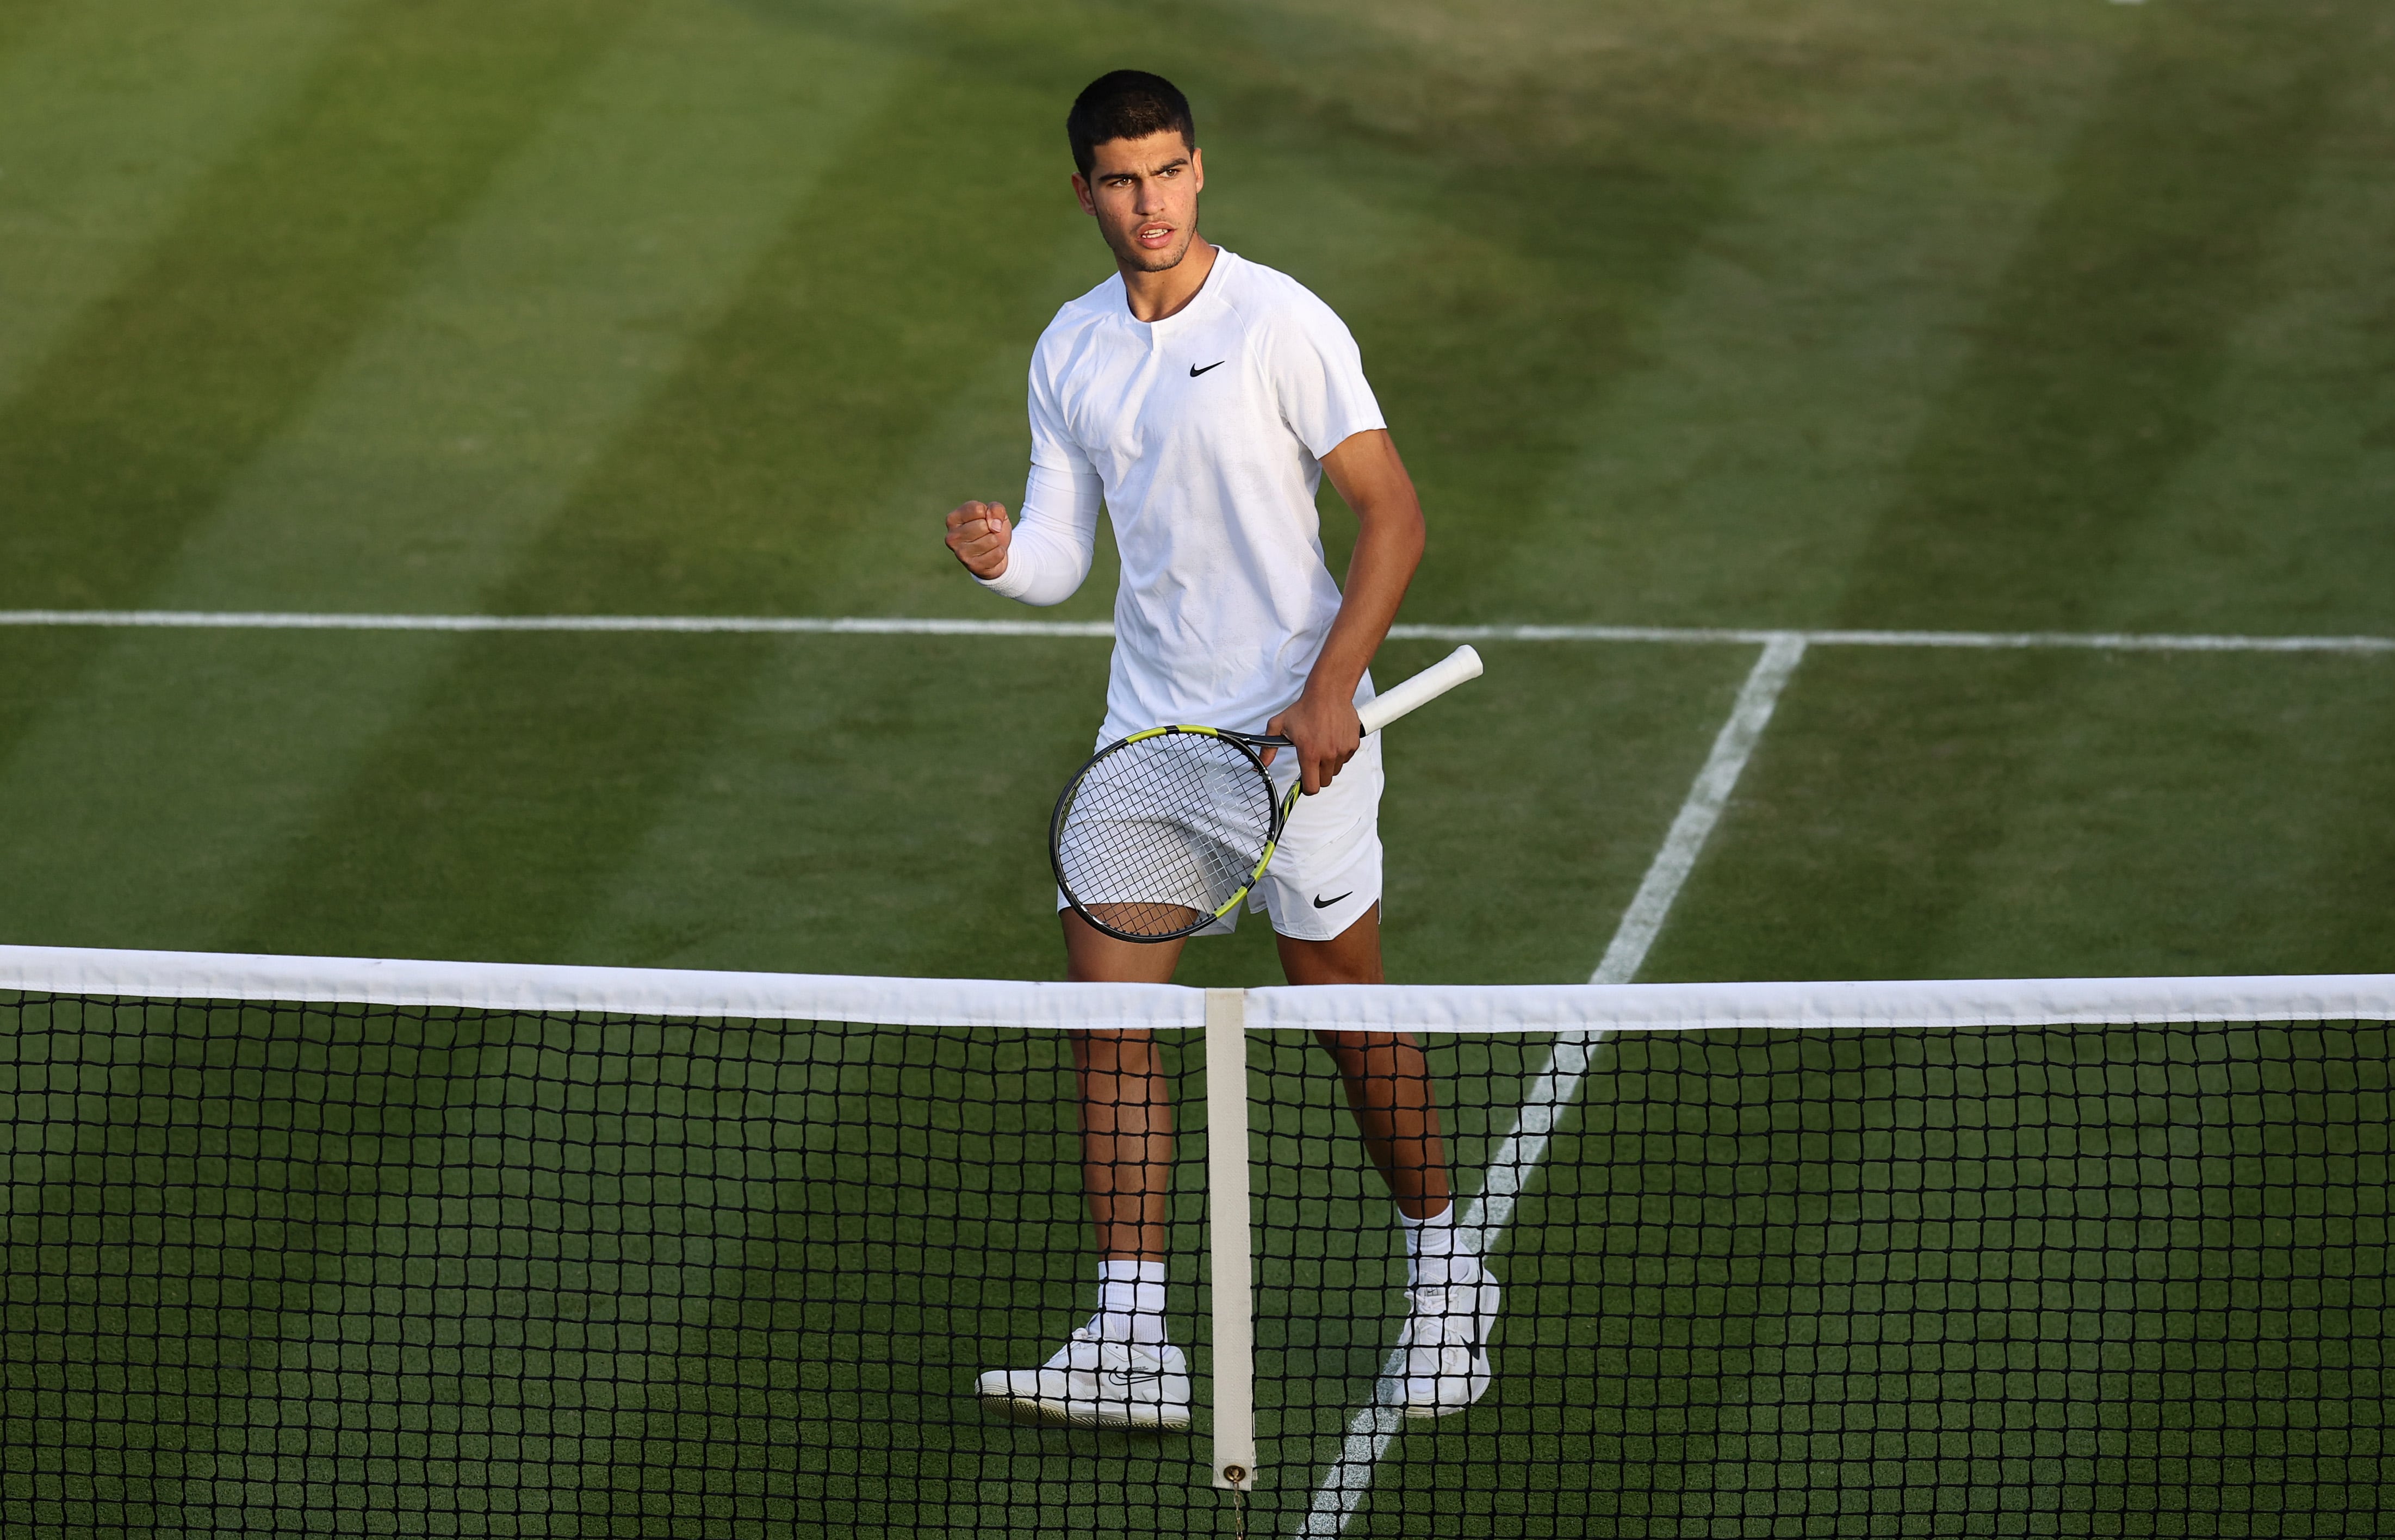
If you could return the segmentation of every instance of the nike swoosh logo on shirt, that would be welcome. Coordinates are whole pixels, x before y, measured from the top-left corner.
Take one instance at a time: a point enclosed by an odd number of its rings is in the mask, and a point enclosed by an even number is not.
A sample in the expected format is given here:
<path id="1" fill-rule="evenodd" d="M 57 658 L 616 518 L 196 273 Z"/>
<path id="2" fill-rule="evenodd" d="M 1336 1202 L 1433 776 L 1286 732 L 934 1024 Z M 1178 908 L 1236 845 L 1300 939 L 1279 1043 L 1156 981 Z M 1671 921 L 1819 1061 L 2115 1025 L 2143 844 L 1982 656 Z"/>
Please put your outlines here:
<path id="1" fill-rule="evenodd" d="M 1352 895 L 1353 890 L 1327 899 L 1317 896 L 1313 901 L 1314 907 L 1318 909 L 1330 906 Z"/>
<path id="2" fill-rule="evenodd" d="M 1190 366 L 1189 375 L 1193 378 L 1220 366 L 1224 361 L 1218 361 L 1202 367 L 1195 365 Z"/>

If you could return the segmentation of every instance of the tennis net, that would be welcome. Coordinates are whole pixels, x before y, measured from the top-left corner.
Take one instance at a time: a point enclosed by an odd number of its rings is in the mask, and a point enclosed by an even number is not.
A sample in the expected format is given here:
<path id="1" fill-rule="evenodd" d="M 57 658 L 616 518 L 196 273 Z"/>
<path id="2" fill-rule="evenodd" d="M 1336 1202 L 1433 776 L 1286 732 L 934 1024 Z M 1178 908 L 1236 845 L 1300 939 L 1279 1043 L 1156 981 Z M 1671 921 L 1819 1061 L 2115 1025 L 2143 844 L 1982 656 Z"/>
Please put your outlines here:
<path id="1" fill-rule="evenodd" d="M 2388 1068 L 2395 978 L 1220 991 L 0 949 L 0 1146 L 7 1179 L 0 1303 L 0 1529 L 12 1535 L 782 1536 L 827 1534 L 2374 1535 L 2387 1533 Z M 1195 1389 L 1187 1432 L 1035 1426 L 991 1415 L 973 1394 L 982 1371 L 1038 1363 L 1094 1305 L 1068 1033 L 1154 1031 L 1179 1112 L 1164 1310 Z M 1396 1031 L 1427 1045 L 1460 1196 L 1456 1238 L 1504 1283 L 1487 1395 L 1448 1416 L 1406 1417 L 1390 1390 L 1406 1298 L 1406 1251 L 1315 1035 Z"/>

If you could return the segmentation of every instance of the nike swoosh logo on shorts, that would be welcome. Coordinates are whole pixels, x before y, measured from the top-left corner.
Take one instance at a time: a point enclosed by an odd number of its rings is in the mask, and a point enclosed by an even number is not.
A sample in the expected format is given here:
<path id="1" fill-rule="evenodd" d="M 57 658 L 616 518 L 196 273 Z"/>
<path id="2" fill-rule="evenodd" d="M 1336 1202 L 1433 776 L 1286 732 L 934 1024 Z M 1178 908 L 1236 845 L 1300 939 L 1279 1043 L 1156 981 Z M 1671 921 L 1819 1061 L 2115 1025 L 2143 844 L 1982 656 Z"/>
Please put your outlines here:
<path id="1" fill-rule="evenodd" d="M 1202 367 L 1195 365 L 1190 366 L 1189 375 L 1193 378 L 1220 366 L 1225 360 L 1208 364 Z"/>
<path id="2" fill-rule="evenodd" d="M 1340 902 L 1352 895 L 1354 889 L 1329 899 L 1317 896 L 1313 901 L 1314 907 L 1318 909 L 1328 907 Z"/>

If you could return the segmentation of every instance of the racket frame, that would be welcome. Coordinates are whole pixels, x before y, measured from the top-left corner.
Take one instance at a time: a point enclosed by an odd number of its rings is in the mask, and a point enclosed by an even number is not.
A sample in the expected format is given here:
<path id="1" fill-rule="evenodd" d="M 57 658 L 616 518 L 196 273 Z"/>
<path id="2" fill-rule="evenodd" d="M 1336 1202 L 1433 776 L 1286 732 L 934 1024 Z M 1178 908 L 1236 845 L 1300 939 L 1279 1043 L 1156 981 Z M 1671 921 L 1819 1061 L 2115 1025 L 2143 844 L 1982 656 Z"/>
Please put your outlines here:
<path id="1" fill-rule="evenodd" d="M 1193 935 L 1219 921 L 1248 898 L 1269 867 L 1302 790 L 1302 779 L 1292 783 L 1286 796 L 1270 799 L 1272 822 L 1264 849 L 1242 886 L 1223 904 L 1180 929 L 1158 935 L 1130 934 L 1105 923 L 1075 894 L 1064 876 L 1061 845 L 1065 816 L 1089 770 L 1110 756 L 1145 740 L 1173 733 L 1198 734 L 1234 744 L 1244 752 L 1269 790 L 1272 779 L 1257 750 L 1264 747 L 1292 747 L 1290 740 L 1279 735 L 1244 733 L 1230 730 L 1184 724 L 1148 728 L 1102 747 L 1076 771 L 1061 793 L 1051 819 L 1050 856 L 1058 888 L 1072 910 L 1103 934 L 1136 943 L 1157 943 Z M 1369 735 L 1483 672 L 1482 661 L 1474 647 L 1459 646 L 1449 657 L 1382 693 L 1357 709 L 1363 732 Z"/>
<path id="2" fill-rule="evenodd" d="M 1261 747 L 1292 747 L 1288 738 L 1189 724 L 1176 724 L 1145 729 L 1100 748 L 1074 773 L 1059 796 L 1052 814 L 1049 851 L 1058 888 L 1074 913 L 1104 934 L 1135 943 L 1149 944 L 1186 938 L 1221 920 L 1248 898 L 1269 867 L 1303 785 L 1295 783 L 1285 796 L 1273 793 L 1270 773 L 1258 751 Z M 1106 758 L 1139 743 L 1171 734 L 1196 734 L 1228 743 L 1242 750 L 1266 789 L 1273 815 L 1260 856 L 1236 892 L 1211 913 L 1204 913 L 1182 928 L 1159 934 L 1137 934 L 1118 929 L 1099 917 L 1074 891 L 1065 875 L 1062 849 L 1065 819 L 1088 772 Z"/>

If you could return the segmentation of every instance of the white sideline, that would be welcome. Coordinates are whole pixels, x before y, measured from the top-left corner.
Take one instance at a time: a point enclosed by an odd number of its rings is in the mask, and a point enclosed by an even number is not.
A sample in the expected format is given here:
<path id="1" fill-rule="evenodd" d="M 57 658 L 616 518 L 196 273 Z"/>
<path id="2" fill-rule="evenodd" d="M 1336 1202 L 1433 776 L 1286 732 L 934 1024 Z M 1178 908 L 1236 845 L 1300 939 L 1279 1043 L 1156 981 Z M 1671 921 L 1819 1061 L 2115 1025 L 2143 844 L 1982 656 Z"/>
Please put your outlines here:
<path id="1" fill-rule="evenodd" d="M 112 610 L 0 610 L 0 627 L 79 626 L 83 627 L 459 632 L 711 633 L 1111 638 L 1111 623 L 991 618 L 417 614 Z M 2051 649 L 2181 652 L 2395 653 L 2395 638 L 2370 636 L 2262 636 L 2245 635 L 1632 626 L 1515 624 L 1470 625 L 1399 624 L 1389 634 L 1399 640 L 1597 642 L 1762 645 L 1791 636 L 1808 645 L 2002 650 Z"/>
<path id="2" fill-rule="evenodd" d="M 1769 637 L 1597 967 L 1590 986 L 1626 985 L 1635 977 L 1732 793 L 1807 644 L 1798 636 L 1781 632 Z M 1588 1029 L 1583 1023 L 1560 1031 L 1487 1165 L 1457 1226 L 1473 1251 L 1485 1256 L 1508 1225 L 1521 1194 L 1542 1163 L 1561 1113 L 1574 1103 L 1596 1047 L 1609 1033 L 1604 1029 Z M 1403 1420 L 1387 1391 L 1403 1375 L 1402 1358 L 1394 1349 L 1381 1374 L 1372 1401 L 1350 1420 L 1339 1456 L 1313 1493 L 1303 1533 L 1311 1536 L 1341 1535 L 1370 1486 L 1374 1471 Z"/>
<path id="3" fill-rule="evenodd" d="M 1773 714 L 1780 695 L 1803 657 L 1807 644 L 1795 635 L 1773 637 L 1751 671 L 1727 718 L 1590 981 L 1594 983 L 1627 983 L 1634 979 Z"/>

